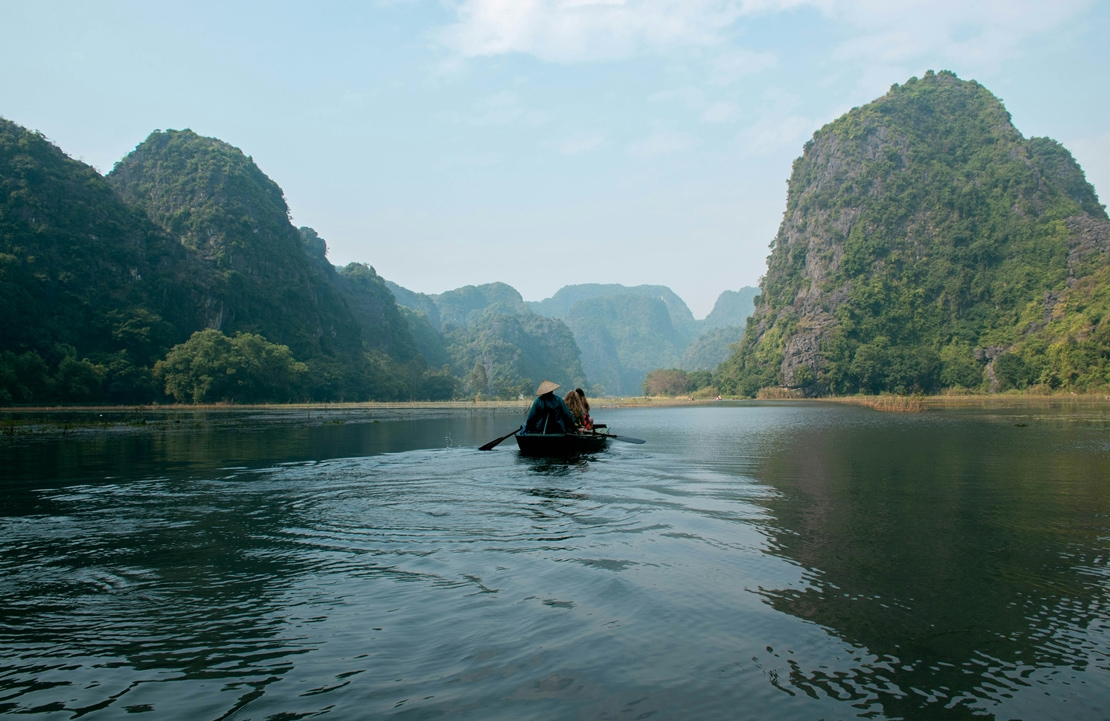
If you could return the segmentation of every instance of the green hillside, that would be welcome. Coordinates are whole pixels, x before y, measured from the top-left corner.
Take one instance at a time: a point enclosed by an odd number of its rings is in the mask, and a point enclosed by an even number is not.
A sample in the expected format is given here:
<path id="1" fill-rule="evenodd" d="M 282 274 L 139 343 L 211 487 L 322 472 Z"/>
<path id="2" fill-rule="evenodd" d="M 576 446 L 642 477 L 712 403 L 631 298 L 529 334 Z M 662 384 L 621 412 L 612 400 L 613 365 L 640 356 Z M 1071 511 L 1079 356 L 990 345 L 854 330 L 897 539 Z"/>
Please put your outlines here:
<path id="1" fill-rule="evenodd" d="M 477 321 L 481 316 L 489 314 L 502 315 L 523 315 L 531 312 L 525 304 L 519 292 L 505 283 L 493 283 L 477 286 L 466 286 L 445 292 L 433 297 L 444 327 L 450 324 L 464 327 Z"/>
<path id="2" fill-rule="evenodd" d="M 701 331 L 729 326 L 737 326 L 742 328 L 746 325 L 747 319 L 755 310 L 755 299 L 759 294 L 759 289 L 754 287 L 744 287 L 737 291 L 724 290 L 719 296 L 712 310 L 700 324 Z"/>
<path id="3" fill-rule="evenodd" d="M 744 330 L 742 326 L 733 325 L 716 327 L 709 329 L 696 339 L 685 349 L 677 366 L 680 369 L 688 371 L 715 369 L 734 353 L 744 334 Z"/>
<path id="4" fill-rule="evenodd" d="M 416 293 L 387 281 L 396 301 L 403 306 L 412 332 L 422 353 L 433 367 L 446 362 L 459 381 L 456 391 L 465 397 L 515 398 L 519 395 L 530 396 L 544 378 L 572 387 L 586 385 L 578 346 L 571 332 L 561 320 L 542 317 L 532 312 L 515 289 L 504 283 L 467 286 L 434 295 Z"/>
<path id="5" fill-rule="evenodd" d="M 551 297 L 538 302 L 529 302 L 528 306 L 535 312 L 550 317 L 566 319 L 574 307 L 580 303 L 587 303 L 594 300 L 620 295 L 634 295 L 658 299 L 664 304 L 670 317 L 672 327 L 685 338 L 692 340 L 699 332 L 698 324 L 685 302 L 668 287 L 655 285 L 626 286 L 619 284 L 577 284 L 563 287 Z"/>
<path id="6" fill-rule="evenodd" d="M 155 396 L 151 367 L 174 344 L 186 339 L 197 323 L 191 299 L 197 288 L 197 265 L 141 213 L 128 206 L 94 169 L 70 158 L 41 135 L 0 118 L 0 306 L 0 403 L 42 403 L 66 401 L 139 402 Z"/>
<path id="7" fill-rule="evenodd" d="M 0 300 L 6 309 L 0 320 L 0 403 L 152 402 L 174 398 L 184 402 L 449 398 L 460 384 L 444 367 L 450 360 L 442 341 L 419 344 L 387 286 L 368 264 L 351 264 L 340 272 L 327 261 L 327 244 L 310 228 L 293 229 L 281 190 L 241 151 L 223 142 L 186 131 L 155 132 L 104 177 L 85 164 L 73 160 L 40 135 L 0 119 Z"/>
<path id="8" fill-rule="evenodd" d="M 567 389 L 586 385 L 586 380 L 579 357 L 579 350 L 570 331 L 563 322 L 530 313 L 521 315 L 487 313 L 467 327 L 452 326 L 445 335 L 456 373 L 463 378 L 463 395 L 511 399 L 519 396 L 530 397 L 543 379 L 552 380 Z"/>
<path id="9" fill-rule="evenodd" d="M 253 333 L 290 348 L 294 357 L 308 366 L 303 393 L 314 399 L 404 398 L 412 395 L 414 369 L 402 367 L 416 355 L 415 343 L 388 290 L 370 269 L 349 268 L 341 275 L 325 260 L 326 244 L 310 229 L 293 228 L 281 189 L 240 150 L 224 142 L 185 130 L 153 133 L 113 169 L 107 179 L 127 202 L 140 209 L 172 238 L 185 247 L 204 268 L 200 297 L 195 300 L 202 313 L 202 326 L 229 333 Z"/>
<path id="10" fill-rule="evenodd" d="M 847 114 L 817 132 L 793 167 L 784 219 L 774 242 L 760 294 L 741 349 L 718 370 L 723 390 L 750 395 L 765 386 L 786 386 L 812 393 L 934 392 L 945 388 L 994 389 L 1042 384 L 1058 389 L 1106 386 L 1103 308 L 1105 270 L 1110 256 L 1110 221 L 1070 153 L 1052 139 L 1022 137 L 1000 101 L 978 83 L 932 71 Z"/>
<path id="11" fill-rule="evenodd" d="M 385 283 L 394 296 L 396 303 L 400 306 L 424 314 L 429 324 L 438 331 L 442 326 L 438 308 L 433 297 L 425 294 L 412 291 L 402 287 L 392 281 L 386 280 Z"/>
<path id="12" fill-rule="evenodd" d="M 617 294 L 577 302 L 568 313 L 566 321 L 581 349 L 584 369 L 592 384 L 594 394 L 640 395 L 647 372 L 656 368 L 668 368 L 676 365 L 689 342 L 688 337 L 674 327 L 671 314 L 666 304 L 659 298 L 648 295 L 630 294 Z"/>

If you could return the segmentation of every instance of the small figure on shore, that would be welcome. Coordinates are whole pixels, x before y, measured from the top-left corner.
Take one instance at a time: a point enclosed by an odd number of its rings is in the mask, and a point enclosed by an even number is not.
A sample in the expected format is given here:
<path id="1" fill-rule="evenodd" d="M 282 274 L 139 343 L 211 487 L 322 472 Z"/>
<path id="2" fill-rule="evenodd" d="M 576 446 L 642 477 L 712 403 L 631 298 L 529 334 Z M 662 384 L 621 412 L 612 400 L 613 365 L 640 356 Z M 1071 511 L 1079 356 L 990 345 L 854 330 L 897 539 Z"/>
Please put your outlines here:
<path id="1" fill-rule="evenodd" d="M 537 397 L 533 403 L 526 419 L 523 433 L 528 434 L 565 433 L 576 433 L 575 419 L 563 400 L 553 393 L 560 385 L 544 379 L 536 391 Z"/>
<path id="2" fill-rule="evenodd" d="M 593 421 L 589 414 L 590 407 L 584 393 L 579 387 L 568 392 L 564 399 L 564 401 L 574 417 L 577 426 L 588 431 L 593 429 Z"/>

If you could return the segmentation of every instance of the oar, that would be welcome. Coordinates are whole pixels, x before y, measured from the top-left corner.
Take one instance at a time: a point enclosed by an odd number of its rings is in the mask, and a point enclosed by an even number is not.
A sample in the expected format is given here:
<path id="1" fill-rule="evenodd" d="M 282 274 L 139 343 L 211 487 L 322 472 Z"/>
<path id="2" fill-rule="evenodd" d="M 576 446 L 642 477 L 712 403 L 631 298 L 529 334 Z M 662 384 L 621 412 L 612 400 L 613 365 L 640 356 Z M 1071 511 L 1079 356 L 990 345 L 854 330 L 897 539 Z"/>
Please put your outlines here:
<path id="1" fill-rule="evenodd" d="M 611 434 L 599 433 L 595 433 L 595 435 L 633 444 L 645 444 L 647 441 L 640 439 L 626 436 L 622 436 Z"/>
<path id="2" fill-rule="evenodd" d="M 496 446 L 508 438 L 514 435 L 524 427 L 521 426 L 502 437 L 494 440 L 482 446 L 480 446 L 478 450 L 483 451 L 487 451 L 491 450 Z"/>

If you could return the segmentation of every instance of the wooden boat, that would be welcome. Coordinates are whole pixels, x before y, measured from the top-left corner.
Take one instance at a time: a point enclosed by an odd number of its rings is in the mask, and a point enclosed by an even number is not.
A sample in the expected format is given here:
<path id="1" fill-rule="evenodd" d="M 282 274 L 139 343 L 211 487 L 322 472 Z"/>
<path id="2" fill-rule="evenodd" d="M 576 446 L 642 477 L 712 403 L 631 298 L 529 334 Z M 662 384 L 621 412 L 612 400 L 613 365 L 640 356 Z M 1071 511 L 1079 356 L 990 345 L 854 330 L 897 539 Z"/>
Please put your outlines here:
<path id="1" fill-rule="evenodd" d="M 515 437 L 521 454 L 531 456 L 570 456 L 595 453 L 605 450 L 609 441 L 609 437 L 603 434 L 592 433 L 572 434 L 557 433 L 553 434 L 533 434 L 517 433 Z"/>

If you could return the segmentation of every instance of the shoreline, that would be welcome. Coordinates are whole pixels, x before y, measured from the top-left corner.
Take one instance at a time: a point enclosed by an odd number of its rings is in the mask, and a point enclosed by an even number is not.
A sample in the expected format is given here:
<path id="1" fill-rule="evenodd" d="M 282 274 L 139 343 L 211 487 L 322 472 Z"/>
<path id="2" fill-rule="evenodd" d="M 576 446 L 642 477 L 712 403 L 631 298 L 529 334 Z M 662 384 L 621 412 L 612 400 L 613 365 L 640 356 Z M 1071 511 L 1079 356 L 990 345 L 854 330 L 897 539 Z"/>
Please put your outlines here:
<path id="1" fill-rule="evenodd" d="M 462 414 L 483 414 L 514 410 L 524 413 L 533 400 L 376 402 L 235 405 L 229 404 L 193 405 L 0 407 L 0 445 L 36 438 L 85 436 L 102 434 L 182 432 L 217 429 L 246 431 L 282 425 L 316 426 L 426 419 Z M 689 397 L 609 397 L 592 399 L 594 411 L 623 408 L 661 408 L 744 403 L 833 403 L 864 406 L 879 412 L 913 413 L 964 408 L 968 409 L 1043 408 L 1057 406 L 1105 406 L 1110 412 L 1110 394 L 1063 394 L 974 394 L 919 396 L 846 396 L 815 398 L 749 398 L 696 399 Z"/>
<path id="2" fill-rule="evenodd" d="M 531 398 L 525 400 L 326 403 L 238 405 L 228 404 L 193 405 L 69 406 L 0 407 L 0 446 L 36 438 L 67 437 L 87 437 L 91 435 L 184 432 L 218 429 L 247 431 L 276 426 L 315 426 L 386 422 L 435 418 L 453 415 L 495 413 L 514 410 L 524 414 L 533 402 Z M 592 406 L 596 409 L 639 407 L 664 407 L 690 405 L 698 402 L 686 398 L 596 398 Z"/>

